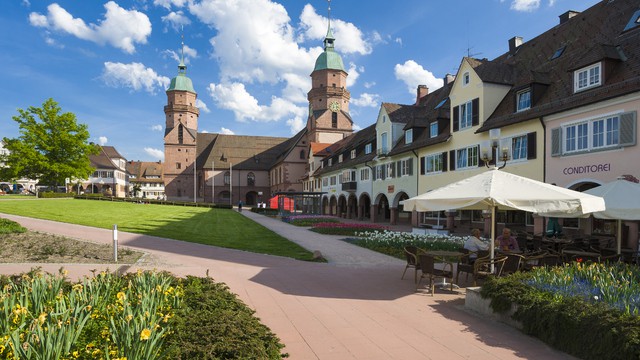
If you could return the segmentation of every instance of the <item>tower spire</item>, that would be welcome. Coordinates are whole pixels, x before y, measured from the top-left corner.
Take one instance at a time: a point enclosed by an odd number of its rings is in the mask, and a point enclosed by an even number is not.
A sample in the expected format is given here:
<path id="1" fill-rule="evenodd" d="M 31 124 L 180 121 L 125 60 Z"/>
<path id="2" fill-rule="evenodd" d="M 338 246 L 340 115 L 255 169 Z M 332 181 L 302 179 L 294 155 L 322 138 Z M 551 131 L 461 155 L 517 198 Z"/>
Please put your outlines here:
<path id="1" fill-rule="evenodd" d="M 325 51 L 329 50 L 333 50 L 334 46 L 333 42 L 334 42 L 335 38 L 334 37 L 331 28 L 331 0 L 327 0 L 328 2 L 328 26 L 327 35 L 325 36 L 324 43 L 324 47 Z"/>
<path id="2" fill-rule="evenodd" d="M 186 74 L 186 66 L 184 62 L 184 28 L 182 25 L 181 30 L 182 30 L 181 37 L 181 56 L 179 66 L 178 65 L 179 70 L 179 74 Z"/>

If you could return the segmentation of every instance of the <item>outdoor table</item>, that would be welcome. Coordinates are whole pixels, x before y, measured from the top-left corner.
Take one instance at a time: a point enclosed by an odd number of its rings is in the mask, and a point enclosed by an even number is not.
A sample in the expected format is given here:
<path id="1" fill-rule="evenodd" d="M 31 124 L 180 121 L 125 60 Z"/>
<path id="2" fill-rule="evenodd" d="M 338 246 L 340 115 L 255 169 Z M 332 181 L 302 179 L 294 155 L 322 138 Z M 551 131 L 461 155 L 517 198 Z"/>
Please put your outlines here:
<path id="1" fill-rule="evenodd" d="M 571 239 L 561 239 L 547 238 L 543 238 L 542 241 L 544 243 L 551 244 L 556 252 L 560 252 L 560 250 L 561 246 L 566 245 L 572 244 L 575 242 Z"/>
<path id="2" fill-rule="evenodd" d="M 425 253 L 441 260 L 450 264 L 453 272 L 453 263 L 446 260 L 448 258 L 454 257 L 459 258 L 467 254 L 460 252 L 456 251 L 438 250 L 432 250 L 424 252 Z M 456 288 L 460 287 L 456 284 L 451 284 L 446 282 L 446 278 L 443 278 L 442 283 L 435 284 L 441 289 L 447 286 L 452 286 Z"/>
<path id="3" fill-rule="evenodd" d="M 562 253 L 564 255 L 568 255 L 576 257 L 581 257 L 579 256 L 594 258 L 600 259 L 601 255 L 600 253 L 583 251 L 577 250 L 563 250 Z"/>

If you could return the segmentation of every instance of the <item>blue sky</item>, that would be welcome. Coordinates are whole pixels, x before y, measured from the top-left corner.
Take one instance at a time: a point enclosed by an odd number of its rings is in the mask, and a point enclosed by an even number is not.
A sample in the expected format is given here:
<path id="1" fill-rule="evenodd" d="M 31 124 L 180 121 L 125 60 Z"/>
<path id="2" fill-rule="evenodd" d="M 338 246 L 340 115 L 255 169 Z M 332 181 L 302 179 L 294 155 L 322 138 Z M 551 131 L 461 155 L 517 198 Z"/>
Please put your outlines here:
<path id="1" fill-rule="evenodd" d="M 0 137 L 19 136 L 17 124 L 10 118 L 17 114 L 17 108 L 40 106 L 48 97 L 56 100 L 64 110 L 75 113 L 79 122 L 88 124 L 92 142 L 114 146 L 128 160 L 163 161 L 163 149 L 165 90 L 170 79 L 176 75 L 183 28 L 187 71 L 198 94 L 200 110 L 199 131 L 287 137 L 304 127 L 308 110 L 306 94 L 310 87 L 310 75 L 327 29 L 327 1 L 215 0 L 148 0 L 78 1 L 13 0 L 4 2 L 0 18 L 0 64 L 4 86 L 0 87 Z M 386 0 L 332 0 L 331 15 L 336 47 L 349 73 L 349 88 L 352 98 L 350 109 L 356 128 L 363 128 L 375 122 L 381 102 L 414 103 L 416 85 L 425 84 L 432 90 L 438 89 L 447 73 L 455 74 L 463 56 L 492 59 L 507 51 L 509 38 L 520 36 L 527 41 L 558 24 L 558 16 L 568 10 L 584 11 L 598 0 L 406 0 L 394 2 Z"/>

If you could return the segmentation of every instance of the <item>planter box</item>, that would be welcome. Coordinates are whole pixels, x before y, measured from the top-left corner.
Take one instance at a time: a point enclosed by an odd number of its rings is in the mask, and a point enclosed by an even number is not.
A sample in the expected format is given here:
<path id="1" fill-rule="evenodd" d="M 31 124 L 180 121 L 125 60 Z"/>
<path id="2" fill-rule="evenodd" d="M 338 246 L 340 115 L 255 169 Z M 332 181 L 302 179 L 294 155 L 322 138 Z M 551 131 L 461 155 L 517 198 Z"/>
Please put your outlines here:
<path id="1" fill-rule="evenodd" d="M 469 287 L 466 289 L 465 308 L 473 311 L 481 315 L 506 324 L 521 330 L 523 327 L 520 322 L 512 319 L 511 316 L 517 309 L 517 305 L 513 305 L 509 311 L 505 313 L 495 313 L 490 306 L 490 299 L 483 298 L 480 294 L 480 287 Z"/>

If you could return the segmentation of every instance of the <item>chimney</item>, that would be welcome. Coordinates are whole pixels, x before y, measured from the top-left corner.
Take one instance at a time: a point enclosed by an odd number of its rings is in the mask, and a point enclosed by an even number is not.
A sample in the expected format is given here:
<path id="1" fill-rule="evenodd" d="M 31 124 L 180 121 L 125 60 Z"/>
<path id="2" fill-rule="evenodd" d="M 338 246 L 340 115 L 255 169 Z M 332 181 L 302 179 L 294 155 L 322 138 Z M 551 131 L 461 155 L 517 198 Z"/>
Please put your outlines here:
<path id="1" fill-rule="evenodd" d="M 559 16 L 560 22 L 560 24 L 562 24 L 569 20 L 571 18 L 581 13 L 579 12 L 571 10 L 570 10 L 566 12 Z"/>
<path id="2" fill-rule="evenodd" d="M 420 102 L 420 99 L 427 95 L 429 91 L 426 85 L 418 85 L 417 89 L 417 93 L 416 104 L 417 106 Z"/>
<path id="3" fill-rule="evenodd" d="M 519 46 L 522 45 L 523 41 L 523 38 L 518 36 L 514 36 L 513 38 L 509 39 L 508 44 L 509 42 L 509 51 L 511 54 L 515 54 L 516 51 Z"/>
<path id="4" fill-rule="evenodd" d="M 443 79 L 443 85 L 445 86 L 451 83 L 455 80 L 455 76 L 451 74 L 446 74 L 444 78 Z"/>

